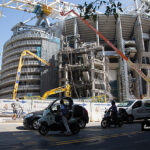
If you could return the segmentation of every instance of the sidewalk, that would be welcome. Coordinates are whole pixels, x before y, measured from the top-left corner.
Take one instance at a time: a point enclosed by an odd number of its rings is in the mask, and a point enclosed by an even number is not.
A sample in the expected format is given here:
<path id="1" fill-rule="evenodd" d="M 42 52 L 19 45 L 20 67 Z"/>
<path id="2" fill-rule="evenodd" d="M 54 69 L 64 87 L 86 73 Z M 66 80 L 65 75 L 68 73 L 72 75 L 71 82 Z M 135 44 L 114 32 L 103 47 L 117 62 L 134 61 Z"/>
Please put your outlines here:
<path id="1" fill-rule="evenodd" d="M 21 119 L 23 118 L 14 120 L 10 117 L 0 117 L 0 123 L 23 123 L 23 119 Z"/>

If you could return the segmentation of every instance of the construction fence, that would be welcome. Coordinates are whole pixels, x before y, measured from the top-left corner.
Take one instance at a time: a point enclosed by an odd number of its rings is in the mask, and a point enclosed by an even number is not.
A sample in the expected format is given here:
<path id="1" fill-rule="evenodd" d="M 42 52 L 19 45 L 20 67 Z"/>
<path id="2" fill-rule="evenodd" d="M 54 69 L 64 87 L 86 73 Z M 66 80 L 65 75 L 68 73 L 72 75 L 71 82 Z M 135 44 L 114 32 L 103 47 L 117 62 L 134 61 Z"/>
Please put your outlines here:
<path id="1" fill-rule="evenodd" d="M 104 113 L 105 109 L 108 109 L 111 105 L 110 103 L 94 102 L 87 102 L 83 101 L 83 102 L 76 100 L 73 101 L 75 102 L 73 103 L 78 104 L 86 108 L 88 112 L 89 116 L 89 120 L 92 122 L 98 122 L 102 120 Z M 50 100 L 44 100 L 46 101 L 38 100 L 19 100 L 19 102 L 21 106 L 23 109 L 23 113 L 24 115 L 28 113 L 45 109 L 54 99 Z M 15 100 L 9 99 L 0 99 L 0 116 L 11 116 L 13 114 L 13 110 L 12 109 L 11 104 L 15 102 Z"/>

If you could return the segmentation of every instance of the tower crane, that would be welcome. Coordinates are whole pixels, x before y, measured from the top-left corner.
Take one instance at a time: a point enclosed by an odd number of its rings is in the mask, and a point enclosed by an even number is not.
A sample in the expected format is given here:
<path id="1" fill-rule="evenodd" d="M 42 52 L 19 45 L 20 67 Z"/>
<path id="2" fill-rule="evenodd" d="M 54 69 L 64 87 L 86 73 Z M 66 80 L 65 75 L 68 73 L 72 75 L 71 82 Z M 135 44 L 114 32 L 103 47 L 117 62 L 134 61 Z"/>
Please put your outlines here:
<path id="1" fill-rule="evenodd" d="M 78 12 L 77 7 L 78 6 L 72 3 L 66 2 L 65 2 L 61 0 L 55 0 L 52 2 L 49 1 L 51 0 L 2 0 L 0 3 L 0 7 L 3 7 L 18 10 L 30 13 L 32 13 L 36 14 L 37 20 L 36 24 L 37 26 L 40 25 L 41 21 L 44 20 L 47 26 L 50 27 L 49 21 L 48 18 L 49 17 L 53 19 L 63 19 L 66 17 L 62 17 L 60 14 L 60 12 L 64 11 L 67 12 L 73 9 L 77 12 Z M 69 14 L 72 16 L 74 16 L 74 14 Z"/>

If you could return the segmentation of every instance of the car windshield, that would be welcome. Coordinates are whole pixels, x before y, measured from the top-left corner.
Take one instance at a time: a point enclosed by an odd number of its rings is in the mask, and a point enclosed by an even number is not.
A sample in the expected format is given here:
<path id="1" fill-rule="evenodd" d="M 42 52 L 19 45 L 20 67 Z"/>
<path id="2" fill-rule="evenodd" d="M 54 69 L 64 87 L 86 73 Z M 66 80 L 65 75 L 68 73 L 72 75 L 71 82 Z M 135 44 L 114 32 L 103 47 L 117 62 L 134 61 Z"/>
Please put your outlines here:
<path id="1" fill-rule="evenodd" d="M 52 103 L 51 101 L 50 104 L 43 110 L 50 108 L 50 107 Z"/>
<path id="2" fill-rule="evenodd" d="M 121 102 L 122 103 L 118 104 L 118 107 L 128 107 L 132 104 L 133 104 L 134 101 L 129 100 L 131 101 L 127 101 Z"/>

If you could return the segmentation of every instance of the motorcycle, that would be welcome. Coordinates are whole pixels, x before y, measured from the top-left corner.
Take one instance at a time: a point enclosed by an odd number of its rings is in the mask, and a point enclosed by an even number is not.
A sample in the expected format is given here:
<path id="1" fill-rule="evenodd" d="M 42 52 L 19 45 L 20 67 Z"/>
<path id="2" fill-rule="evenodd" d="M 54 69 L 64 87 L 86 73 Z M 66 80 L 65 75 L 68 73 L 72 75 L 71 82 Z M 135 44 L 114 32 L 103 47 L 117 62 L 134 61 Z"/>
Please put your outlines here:
<path id="1" fill-rule="evenodd" d="M 119 113 L 117 114 L 116 123 L 111 116 L 111 112 L 112 113 L 110 110 L 106 110 L 103 118 L 101 122 L 101 127 L 104 128 L 110 127 L 112 125 L 118 125 L 120 128 L 123 124 L 123 122 L 121 117 Z"/>
<path id="2" fill-rule="evenodd" d="M 66 129 L 63 123 L 60 115 L 58 115 L 56 111 L 52 111 L 52 110 L 48 108 L 46 109 L 45 109 L 42 117 L 38 120 L 39 128 L 39 132 L 41 135 L 45 135 L 50 131 L 60 131 L 65 132 L 66 130 Z M 76 134 L 79 133 L 80 129 L 79 125 L 77 121 L 73 116 L 71 110 L 70 112 L 70 116 L 68 120 L 68 125 L 72 133 L 72 134 Z"/>

